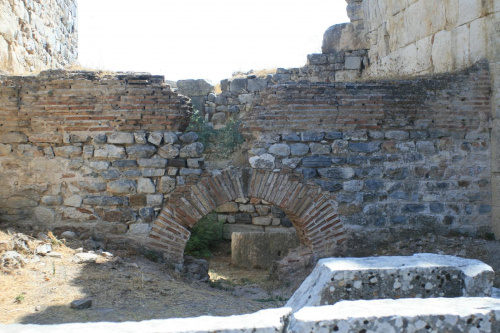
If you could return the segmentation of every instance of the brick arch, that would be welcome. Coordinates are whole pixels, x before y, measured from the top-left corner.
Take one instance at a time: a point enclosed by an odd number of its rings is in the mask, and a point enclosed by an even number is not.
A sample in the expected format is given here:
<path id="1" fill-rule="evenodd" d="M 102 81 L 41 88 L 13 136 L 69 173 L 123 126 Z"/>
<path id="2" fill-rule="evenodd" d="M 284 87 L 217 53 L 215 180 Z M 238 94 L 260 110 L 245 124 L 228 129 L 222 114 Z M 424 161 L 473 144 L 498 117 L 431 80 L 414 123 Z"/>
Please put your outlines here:
<path id="1" fill-rule="evenodd" d="M 148 239 L 148 247 L 163 252 L 167 259 L 176 262 L 182 262 L 184 249 L 190 236 L 190 229 L 203 217 L 221 205 L 241 197 L 255 198 L 267 201 L 283 210 L 292 222 L 302 243 L 310 247 L 316 256 L 322 256 L 331 253 L 337 246 L 345 241 L 345 230 L 337 214 L 335 202 L 331 198 L 330 193 L 323 191 L 318 185 L 306 185 L 289 174 L 261 170 L 237 169 L 229 169 L 202 178 L 194 185 L 189 185 L 178 187 L 171 194 L 161 212 L 153 223 Z"/>

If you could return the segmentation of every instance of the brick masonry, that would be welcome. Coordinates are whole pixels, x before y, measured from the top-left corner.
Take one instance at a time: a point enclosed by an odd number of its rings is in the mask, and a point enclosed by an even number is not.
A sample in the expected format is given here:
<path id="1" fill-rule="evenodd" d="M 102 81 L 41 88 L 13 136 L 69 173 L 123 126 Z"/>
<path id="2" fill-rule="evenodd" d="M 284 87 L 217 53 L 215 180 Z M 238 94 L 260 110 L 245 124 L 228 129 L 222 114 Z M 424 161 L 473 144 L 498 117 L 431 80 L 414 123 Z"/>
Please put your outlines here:
<path id="1" fill-rule="evenodd" d="M 295 177 L 284 173 L 268 171 L 231 169 L 203 176 L 193 184 L 179 187 L 171 194 L 160 214 L 153 224 L 149 239 L 149 246 L 161 251 L 171 261 L 182 262 L 185 245 L 190 235 L 190 229 L 202 217 L 218 207 L 239 198 L 249 197 L 262 199 L 282 209 L 292 222 L 302 242 L 310 247 L 316 256 L 324 256 L 333 253 L 336 248 L 345 241 L 345 232 L 342 224 L 337 214 L 336 205 L 328 192 L 323 191 L 317 186 L 305 185 Z"/>

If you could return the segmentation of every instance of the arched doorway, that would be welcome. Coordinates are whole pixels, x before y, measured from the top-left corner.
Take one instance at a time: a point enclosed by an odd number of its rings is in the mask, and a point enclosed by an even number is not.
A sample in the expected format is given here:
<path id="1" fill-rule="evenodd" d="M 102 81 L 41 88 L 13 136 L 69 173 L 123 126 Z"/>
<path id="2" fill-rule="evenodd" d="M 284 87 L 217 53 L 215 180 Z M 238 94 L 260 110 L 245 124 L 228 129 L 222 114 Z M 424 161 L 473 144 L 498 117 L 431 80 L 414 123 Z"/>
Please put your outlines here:
<path id="1" fill-rule="evenodd" d="M 159 215 L 154 222 L 149 237 L 148 246 L 164 253 L 165 258 L 174 262 L 182 262 L 184 249 L 190 236 L 190 230 L 197 221 L 221 205 L 239 198 L 245 197 L 262 199 L 282 209 L 292 222 L 302 243 L 308 246 L 317 258 L 333 253 L 337 246 L 346 240 L 345 230 L 337 214 L 336 205 L 329 192 L 323 191 L 319 186 L 306 184 L 302 182 L 293 175 L 282 172 L 277 172 L 249 169 L 235 169 L 213 172 L 211 176 L 202 178 L 197 184 L 178 187 L 170 196 Z"/>

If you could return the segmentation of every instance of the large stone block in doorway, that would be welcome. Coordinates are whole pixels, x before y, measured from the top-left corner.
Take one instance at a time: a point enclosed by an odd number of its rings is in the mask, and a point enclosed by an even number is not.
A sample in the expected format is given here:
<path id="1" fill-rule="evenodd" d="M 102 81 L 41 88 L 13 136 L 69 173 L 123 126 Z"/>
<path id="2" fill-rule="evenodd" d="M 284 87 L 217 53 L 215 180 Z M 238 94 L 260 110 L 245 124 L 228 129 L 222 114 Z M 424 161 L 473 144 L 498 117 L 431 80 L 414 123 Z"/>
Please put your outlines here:
<path id="1" fill-rule="evenodd" d="M 240 267 L 262 269 L 270 269 L 275 261 L 284 257 L 290 249 L 300 246 L 300 241 L 298 237 L 295 233 L 283 232 L 274 232 L 270 233 L 262 232 L 235 232 L 232 234 L 231 251 L 232 255 L 231 260 L 232 265 Z"/>

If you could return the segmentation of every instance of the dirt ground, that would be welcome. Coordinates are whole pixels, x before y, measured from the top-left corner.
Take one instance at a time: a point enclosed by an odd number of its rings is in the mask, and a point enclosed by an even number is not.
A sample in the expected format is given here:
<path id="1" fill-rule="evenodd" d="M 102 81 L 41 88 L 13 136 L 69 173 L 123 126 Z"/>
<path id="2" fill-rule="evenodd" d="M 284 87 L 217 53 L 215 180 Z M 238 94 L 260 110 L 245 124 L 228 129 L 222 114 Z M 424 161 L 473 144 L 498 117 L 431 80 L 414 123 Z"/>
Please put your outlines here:
<path id="1" fill-rule="evenodd" d="M 215 250 L 215 255 L 210 261 L 210 282 L 189 281 L 169 265 L 152 262 L 136 251 L 117 251 L 110 257 L 100 256 L 96 263 L 77 264 L 73 260 L 79 242 L 64 245 L 57 240 L 50 240 L 54 251 L 61 254 L 61 258 L 45 256 L 34 256 L 32 250 L 40 244 L 31 238 L 30 251 L 21 254 L 27 259 L 23 268 L 0 271 L 0 323 L 31 323 L 44 324 L 98 321 L 136 321 L 152 319 L 209 315 L 222 316 L 255 312 L 261 309 L 282 306 L 309 272 L 295 275 L 293 283 L 270 280 L 266 271 L 239 269 L 232 267 L 228 255 L 228 243 Z M 357 248 L 350 248 L 350 256 L 409 255 L 422 252 L 454 255 L 482 260 L 493 267 L 496 272 L 500 272 L 500 242 L 464 237 L 448 237 L 428 235 L 420 238 L 410 238 L 375 249 Z M 78 311 L 69 307 L 73 300 L 92 298 L 92 307 Z M 11 240 L 12 236 L 0 231 L 0 245 Z M 495 286 L 500 288 L 500 274 L 496 273 Z M 0 247 L 0 256 L 8 249 Z"/>

